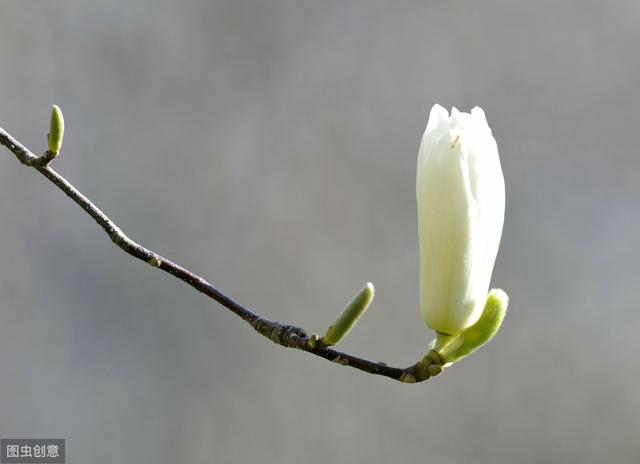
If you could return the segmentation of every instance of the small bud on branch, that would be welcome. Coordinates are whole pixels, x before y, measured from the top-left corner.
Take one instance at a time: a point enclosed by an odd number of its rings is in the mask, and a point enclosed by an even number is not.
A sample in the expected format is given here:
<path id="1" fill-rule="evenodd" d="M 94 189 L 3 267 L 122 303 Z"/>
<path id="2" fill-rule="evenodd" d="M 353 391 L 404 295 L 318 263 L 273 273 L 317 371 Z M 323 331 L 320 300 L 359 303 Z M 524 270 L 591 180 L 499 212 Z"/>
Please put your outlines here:
<path id="1" fill-rule="evenodd" d="M 367 310 L 374 297 L 374 289 L 373 284 L 369 282 L 365 286 L 354 298 L 345 309 L 334 323 L 327 330 L 324 336 L 317 343 L 327 346 L 333 346 L 338 344 L 352 329 Z"/>
<path id="2" fill-rule="evenodd" d="M 47 134 L 48 146 L 49 151 L 56 155 L 60 153 L 64 135 L 64 118 L 61 109 L 57 105 L 53 105 L 51 112 L 49 133 Z"/>

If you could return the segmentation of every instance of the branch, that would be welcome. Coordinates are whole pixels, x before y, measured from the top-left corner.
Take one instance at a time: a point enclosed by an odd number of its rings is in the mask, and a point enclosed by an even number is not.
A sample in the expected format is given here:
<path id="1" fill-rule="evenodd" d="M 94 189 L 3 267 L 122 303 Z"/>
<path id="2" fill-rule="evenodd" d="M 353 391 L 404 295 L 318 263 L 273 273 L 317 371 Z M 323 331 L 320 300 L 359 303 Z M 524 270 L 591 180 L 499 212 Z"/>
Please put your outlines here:
<path id="1" fill-rule="evenodd" d="M 406 368 L 397 368 L 388 366 L 384 363 L 367 360 L 323 346 L 322 341 L 316 334 L 310 335 L 302 328 L 270 320 L 250 310 L 223 293 L 203 278 L 139 244 L 127 237 L 117 225 L 104 213 L 62 176 L 48 165 L 58 153 L 50 149 L 41 156 L 36 156 L 8 133 L 0 127 L 0 143 L 8 148 L 22 164 L 34 168 L 54 184 L 89 215 L 106 233 L 114 244 L 130 255 L 183 281 L 195 289 L 211 298 L 241 318 L 258 332 L 275 343 L 285 347 L 301 350 L 342 365 L 352 367 L 371 374 L 379 375 L 407 383 L 413 383 L 425 380 L 442 372 L 444 363 L 436 351 L 432 350 L 422 360 Z"/>

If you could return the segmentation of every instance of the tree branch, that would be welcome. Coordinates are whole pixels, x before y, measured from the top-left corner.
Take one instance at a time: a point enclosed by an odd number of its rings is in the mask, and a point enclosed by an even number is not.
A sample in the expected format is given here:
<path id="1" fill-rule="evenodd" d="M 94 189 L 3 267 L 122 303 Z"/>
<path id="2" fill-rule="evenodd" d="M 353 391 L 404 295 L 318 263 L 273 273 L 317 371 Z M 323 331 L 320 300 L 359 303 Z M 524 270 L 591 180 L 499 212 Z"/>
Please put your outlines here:
<path id="1" fill-rule="evenodd" d="M 166 272 L 183 281 L 195 289 L 216 301 L 251 325 L 255 330 L 275 343 L 285 347 L 299 349 L 339 364 L 352 367 L 371 374 L 385 376 L 406 383 L 412 383 L 425 380 L 442 372 L 443 363 L 438 354 L 432 350 L 421 360 L 415 364 L 406 368 L 397 368 L 388 366 L 384 363 L 371 361 L 332 349 L 322 345 L 316 334 L 310 335 L 302 328 L 267 319 L 247 308 L 223 293 L 203 278 L 139 244 L 127 237 L 117 225 L 104 213 L 62 176 L 48 166 L 55 155 L 48 151 L 41 156 L 36 156 L 8 133 L 0 127 L 0 143 L 8 148 L 22 164 L 34 168 L 54 184 L 89 215 L 106 233 L 114 244 L 130 255 Z"/>

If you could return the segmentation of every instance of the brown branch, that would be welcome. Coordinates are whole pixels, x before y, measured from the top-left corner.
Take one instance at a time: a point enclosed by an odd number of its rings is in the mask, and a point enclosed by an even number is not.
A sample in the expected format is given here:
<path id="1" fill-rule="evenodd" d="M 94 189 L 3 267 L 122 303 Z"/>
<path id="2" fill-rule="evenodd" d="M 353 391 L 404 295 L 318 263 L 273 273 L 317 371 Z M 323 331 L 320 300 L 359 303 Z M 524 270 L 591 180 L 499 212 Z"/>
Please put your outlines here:
<path id="1" fill-rule="evenodd" d="M 22 164 L 36 169 L 85 211 L 106 233 L 114 244 L 130 255 L 166 272 L 179 279 L 216 301 L 251 325 L 255 330 L 275 343 L 285 347 L 299 349 L 339 364 L 352 367 L 368 373 L 384 376 L 407 383 L 418 382 L 439 374 L 442 370 L 442 362 L 437 353 L 433 350 L 419 362 L 407 368 L 395 368 L 382 363 L 367 360 L 323 346 L 318 341 L 316 335 L 308 335 L 304 329 L 294 326 L 267 319 L 238 303 L 201 277 L 137 243 L 126 236 L 118 226 L 104 213 L 62 176 L 48 166 L 55 155 L 47 151 L 41 156 L 36 156 L 8 133 L 0 127 L 0 143 L 8 148 Z"/>

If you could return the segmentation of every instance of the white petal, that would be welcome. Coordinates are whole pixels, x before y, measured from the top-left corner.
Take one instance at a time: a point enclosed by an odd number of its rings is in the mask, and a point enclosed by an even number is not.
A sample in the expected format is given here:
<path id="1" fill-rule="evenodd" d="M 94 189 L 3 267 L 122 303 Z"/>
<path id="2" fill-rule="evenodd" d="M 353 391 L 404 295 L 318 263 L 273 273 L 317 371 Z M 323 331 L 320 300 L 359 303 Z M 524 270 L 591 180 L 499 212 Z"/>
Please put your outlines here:
<path id="1" fill-rule="evenodd" d="M 488 123 L 486 119 L 486 116 L 482 108 L 475 106 L 471 111 L 472 118 L 473 118 L 475 122 L 478 126 L 482 127 L 486 126 L 488 129 Z"/>
<path id="2" fill-rule="evenodd" d="M 425 132 L 426 133 L 436 130 L 441 124 L 445 124 L 449 119 L 449 114 L 447 110 L 439 104 L 435 104 L 431 109 L 428 121 Z"/>
<path id="3" fill-rule="evenodd" d="M 475 107 L 471 114 L 462 113 L 453 107 L 451 117 L 444 122 L 438 118 L 437 130 L 425 131 L 419 153 L 416 191 L 417 197 L 420 247 L 421 289 L 421 308 L 426 324 L 442 333 L 457 333 L 475 322 L 481 314 L 499 244 L 504 216 L 504 183 L 496 144 L 482 110 Z M 435 115 L 433 109 L 428 126 L 432 128 L 431 119 L 443 113 L 439 109 Z"/>

